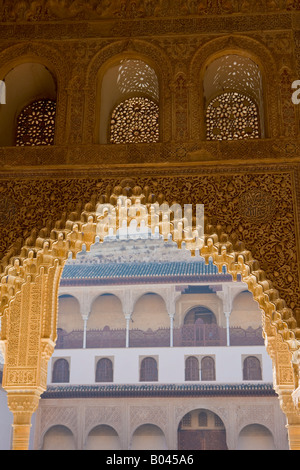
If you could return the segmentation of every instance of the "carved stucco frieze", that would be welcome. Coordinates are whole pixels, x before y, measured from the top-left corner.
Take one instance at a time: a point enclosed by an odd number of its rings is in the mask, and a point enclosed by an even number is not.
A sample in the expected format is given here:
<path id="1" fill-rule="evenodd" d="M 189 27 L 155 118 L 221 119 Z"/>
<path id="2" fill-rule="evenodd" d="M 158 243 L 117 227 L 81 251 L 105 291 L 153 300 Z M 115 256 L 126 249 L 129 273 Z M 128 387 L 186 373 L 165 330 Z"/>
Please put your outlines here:
<path id="1" fill-rule="evenodd" d="M 63 405 L 59 406 L 54 406 L 45 407 L 41 408 L 40 424 L 41 428 L 40 427 L 41 443 L 44 436 L 48 429 L 55 425 L 62 425 L 68 427 L 72 431 L 75 436 L 77 436 L 78 428 L 78 408 L 75 406 L 67 406 Z"/>
<path id="2" fill-rule="evenodd" d="M 117 431 L 120 436 L 122 432 L 122 428 L 124 425 L 122 417 L 122 407 L 120 406 L 109 405 L 103 406 L 97 406 L 86 406 L 84 409 L 84 422 L 85 440 L 86 440 L 90 431 L 94 428 L 99 425 L 108 425 L 112 427 Z"/>
<path id="3" fill-rule="evenodd" d="M 299 281 L 297 263 L 296 221 L 290 202 L 295 197 L 293 173 L 286 168 L 283 172 L 272 171 L 268 174 L 245 173 L 234 171 L 217 174 L 210 173 L 199 175 L 191 174 L 184 177 L 149 176 L 139 179 L 139 184 L 142 188 L 151 187 L 165 198 L 184 203 L 188 201 L 194 204 L 203 203 L 207 217 L 211 218 L 213 223 L 222 225 L 227 231 L 228 235 L 241 240 L 259 262 L 282 296 L 291 308 L 299 308 Z M 107 186 L 114 187 L 116 182 L 115 178 L 103 180 L 95 177 L 65 179 L 15 179 L 12 185 L 9 179 L 1 180 L 0 189 L 3 195 L 3 212 L 5 221 L 2 225 L 1 250 L 3 257 L 15 243 L 15 248 L 10 254 L 15 253 L 22 240 L 38 237 L 38 233 L 50 221 L 58 220 L 67 207 L 71 210 L 83 201 L 88 201 L 94 196 L 105 194 Z M 6 207 L 10 208 L 10 212 L 5 212 Z"/>
<path id="4" fill-rule="evenodd" d="M 143 406 L 134 405 L 130 406 L 129 410 L 130 430 L 131 437 L 137 428 L 145 423 L 153 424 L 161 428 L 164 432 L 166 434 L 168 430 L 168 408 L 165 406 L 153 406 L 155 405 L 148 406 L 144 404 Z"/>
<path id="5" fill-rule="evenodd" d="M 271 1 L 267 0 L 254 1 L 244 0 L 240 1 L 236 0 L 200 0 L 199 2 L 178 0 L 169 1 L 153 0 L 119 0 L 105 1 L 100 3 L 95 1 L 89 2 L 80 2 L 73 0 L 66 4 L 62 3 L 57 0 L 39 0 L 35 2 L 23 1 L 24 2 L 3 0 L 2 4 L 1 21 L 9 21 L 13 22 L 26 21 L 28 22 L 75 19 L 125 18 L 138 18 L 171 16 L 218 15 L 223 14 L 232 15 L 236 14 L 261 12 L 266 13 L 282 11 L 295 11 L 299 10 L 299 6 L 295 0 L 275 0 Z"/>

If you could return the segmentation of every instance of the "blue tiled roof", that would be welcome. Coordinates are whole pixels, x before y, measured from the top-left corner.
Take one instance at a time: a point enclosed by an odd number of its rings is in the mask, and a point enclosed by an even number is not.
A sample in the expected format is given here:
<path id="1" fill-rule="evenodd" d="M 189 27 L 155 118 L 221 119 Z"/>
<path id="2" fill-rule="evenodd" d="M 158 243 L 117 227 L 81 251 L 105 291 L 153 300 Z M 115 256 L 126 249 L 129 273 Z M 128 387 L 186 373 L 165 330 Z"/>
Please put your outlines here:
<path id="1" fill-rule="evenodd" d="M 127 280 L 141 278 L 150 278 L 160 280 L 163 278 L 171 278 L 174 280 L 181 278 L 195 278 L 211 276 L 220 276 L 225 280 L 230 277 L 225 271 L 220 275 L 216 266 L 211 263 L 207 265 L 203 261 L 186 262 L 183 261 L 179 262 L 165 262 L 161 263 L 157 262 L 143 263 L 111 263 L 71 264 L 66 264 L 62 274 L 62 284 L 64 281 L 105 280 Z"/>

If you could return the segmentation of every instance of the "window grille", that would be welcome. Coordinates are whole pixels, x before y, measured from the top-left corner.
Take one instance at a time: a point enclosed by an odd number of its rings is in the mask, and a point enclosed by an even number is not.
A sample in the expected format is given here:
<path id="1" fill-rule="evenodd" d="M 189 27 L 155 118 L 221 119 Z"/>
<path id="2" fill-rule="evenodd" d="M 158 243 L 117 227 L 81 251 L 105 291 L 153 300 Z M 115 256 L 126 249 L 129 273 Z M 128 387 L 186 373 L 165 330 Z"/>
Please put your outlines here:
<path id="1" fill-rule="evenodd" d="M 140 381 L 158 381 L 158 374 L 157 363 L 155 359 L 151 357 L 148 357 L 143 359 L 141 363 L 140 374 Z"/>
<path id="2" fill-rule="evenodd" d="M 185 362 L 185 380 L 188 381 L 199 381 L 199 362 L 197 358 L 195 357 L 188 357 Z"/>
<path id="3" fill-rule="evenodd" d="M 227 92 L 218 96 L 211 101 L 207 107 L 206 116 L 207 140 L 221 140 L 256 139 L 260 137 L 259 113 L 256 105 L 252 99 L 238 92 Z"/>
<path id="4" fill-rule="evenodd" d="M 207 413 L 203 412 L 200 412 L 198 415 L 198 426 L 201 427 L 207 427 L 208 425 L 208 420 Z"/>
<path id="5" fill-rule="evenodd" d="M 191 413 L 187 413 L 182 419 L 181 423 L 183 427 L 191 427 Z"/>
<path id="6" fill-rule="evenodd" d="M 262 376 L 261 367 L 259 359 L 253 356 L 248 356 L 250 357 L 245 358 L 243 368 L 243 379 L 246 380 L 262 380 Z"/>
<path id="7" fill-rule="evenodd" d="M 36 101 L 25 107 L 19 115 L 17 122 L 16 146 L 28 146 L 49 145 L 53 145 L 54 140 L 56 105 L 55 101 L 45 99 Z"/>
<path id="8" fill-rule="evenodd" d="M 214 419 L 215 427 L 224 427 L 224 424 L 220 417 L 218 415 L 214 415 Z"/>
<path id="9" fill-rule="evenodd" d="M 69 382 L 69 364 L 67 360 L 63 358 L 62 358 L 55 361 L 53 368 L 52 378 L 52 382 L 57 383 L 65 383 Z"/>
<path id="10" fill-rule="evenodd" d="M 201 361 L 201 380 L 204 381 L 214 381 L 215 379 L 215 363 L 213 358 L 211 357 L 203 357 Z"/>
<path id="11" fill-rule="evenodd" d="M 134 97 L 121 102 L 114 110 L 111 117 L 110 138 L 111 143 L 117 144 L 126 143 L 146 143 L 157 142 L 159 139 L 159 109 L 157 104 L 153 101 L 147 98 L 141 97 Z"/>
<path id="12" fill-rule="evenodd" d="M 102 358 L 97 362 L 96 373 L 96 382 L 113 382 L 113 365 L 111 360 L 107 358 Z"/>

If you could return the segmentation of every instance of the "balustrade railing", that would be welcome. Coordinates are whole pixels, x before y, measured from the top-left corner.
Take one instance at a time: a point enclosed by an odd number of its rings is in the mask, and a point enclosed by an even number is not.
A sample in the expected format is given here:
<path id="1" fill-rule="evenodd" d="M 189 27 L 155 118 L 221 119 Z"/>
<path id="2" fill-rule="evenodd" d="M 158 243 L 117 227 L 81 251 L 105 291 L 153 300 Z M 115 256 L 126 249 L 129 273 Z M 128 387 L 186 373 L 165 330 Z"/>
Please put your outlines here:
<path id="1" fill-rule="evenodd" d="M 182 327 L 173 329 L 173 347 L 214 346 L 226 346 L 227 342 L 226 337 L 226 328 L 219 327 L 215 324 L 197 324 L 193 325 L 183 325 Z M 87 330 L 86 335 L 86 348 L 124 348 L 126 345 L 126 329 L 111 329 L 107 326 L 100 330 Z M 129 336 L 129 347 L 170 347 L 170 328 L 160 328 L 156 330 L 148 329 L 149 330 L 131 329 Z M 264 345 L 264 341 L 261 328 L 254 329 L 230 328 L 230 346 L 235 346 Z M 79 349 L 83 347 L 84 334 L 83 330 L 75 330 L 69 333 L 59 328 L 58 333 L 56 349 Z"/>
<path id="2" fill-rule="evenodd" d="M 233 346 L 264 345 L 264 339 L 262 333 L 262 328 L 254 329 L 250 327 L 246 329 L 236 327 L 232 327 L 230 330 L 230 345 Z"/>
<path id="3" fill-rule="evenodd" d="M 174 346 L 226 346 L 226 329 L 218 327 L 218 325 L 214 324 L 197 323 L 193 324 L 184 325 L 176 331 L 174 329 Z"/>

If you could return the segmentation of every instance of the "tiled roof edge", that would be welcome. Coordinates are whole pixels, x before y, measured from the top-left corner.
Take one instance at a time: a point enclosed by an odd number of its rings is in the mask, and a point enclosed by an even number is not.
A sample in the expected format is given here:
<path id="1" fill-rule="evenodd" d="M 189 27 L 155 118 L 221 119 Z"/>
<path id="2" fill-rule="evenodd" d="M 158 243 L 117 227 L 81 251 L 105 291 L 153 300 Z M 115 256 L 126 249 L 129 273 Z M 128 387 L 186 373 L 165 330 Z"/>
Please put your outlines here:
<path id="1" fill-rule="evenodd" d="M 254 396 L 277 396 L 272 384 L 268 383 L 258 384 L 260 383 L 230 384 L 191 384 L 135 384 L 131 385 L 127 384 L 85 385 L 49 385 L 41 398 L 45 399 L 62 398 L 114 397 L 161 396 Z"/>

